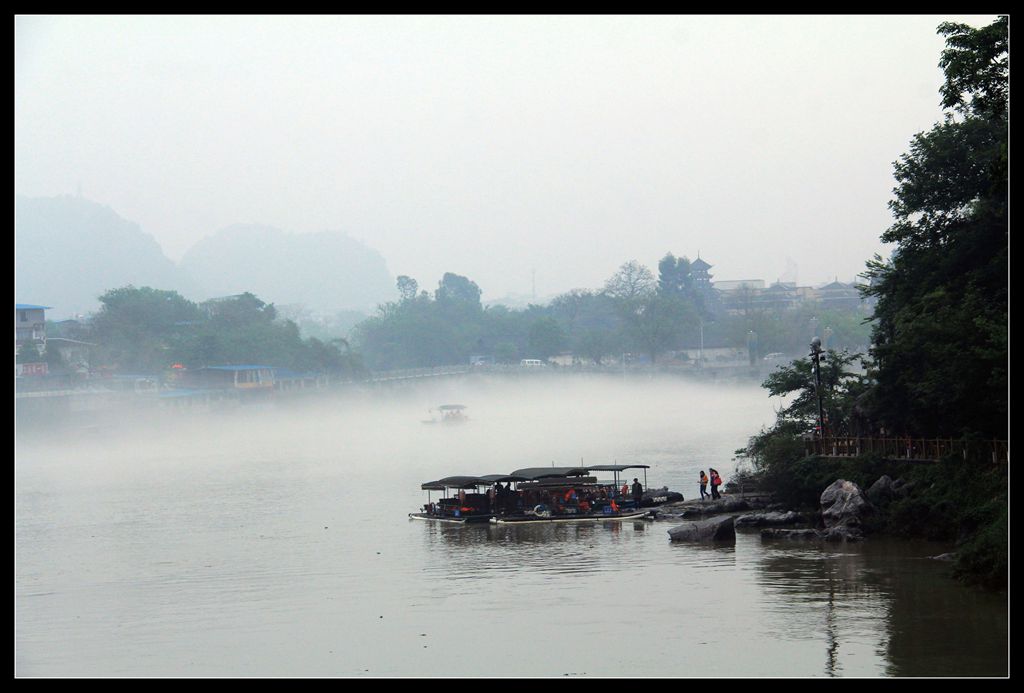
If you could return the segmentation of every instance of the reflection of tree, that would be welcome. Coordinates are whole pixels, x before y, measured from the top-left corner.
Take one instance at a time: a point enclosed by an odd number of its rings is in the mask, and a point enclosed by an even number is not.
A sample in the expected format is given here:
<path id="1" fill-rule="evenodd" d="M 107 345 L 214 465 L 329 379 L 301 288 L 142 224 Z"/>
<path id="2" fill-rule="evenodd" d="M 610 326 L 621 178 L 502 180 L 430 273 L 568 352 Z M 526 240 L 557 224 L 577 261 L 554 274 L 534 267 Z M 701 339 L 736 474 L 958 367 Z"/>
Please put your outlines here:
<path id="1" fill-rule="evenodd" d="M 1004 676 L 1009 674 L 1007 594 L 989 593 L 965 586 L 951 579 L 947 565 L 925 558 L 909 559 L 905 569 L 890 574 L 883 578 L 872 576 L 872 580 L 885 581 L 884 587 L 894 594 L 888 616 L 890 636 L 885 650 L 890 668 L 888 673 L 894 676 Z"/>
<path id="2" fill-rule="evenodd" d="M 843 675 L 843 653 L 853 654 L 846 645 L 878 638 L 877 654 L 885 659 L 885 676 L 1005 676 L 1008 672 L 1008 624 L 1005 594 L 992 594 L 970 588 L 954 581 L 945 565 L 925 557 L 941 551 L 940 547 L 911 542 L 874 539 L 859 545 L 773 544 L 757 564 L 757 578 L 768 602 L 779 611 L 781 635 L 800 638 L 825 636 L 827 676 Z"/>
<path id="3" fill-rule="evenodd" d="M 882 622 L 888 609 L 886 594 L 866 580 L 868 565 L 862 552 L 844 547 L 838 553 L 835 548 L 818 545 L 795 544 L 767 547 L 768 553 L 759 563 L 758 578 L 769 599 L 784 615 L 784 630 L 796 637 L 824 637 L 826 648 L 825 674 L 829 676 L 842 675 L 843 668 L 840 653 L 844 633 L 849 632 L 852 639 L 859 623 L 872 616 Z"/>
<path id="4" fill-rule="evenodd" d="M 828 607 L 825 615 L 827 646 L 827 652 L 826 673 L 831 677 L 835 677 L 837 670 L 837 666 L 839 642 L 836 633 L 835 592 L 835 587 L 833 578 L 830 574 L 828 580 L 829 586 Z"/>

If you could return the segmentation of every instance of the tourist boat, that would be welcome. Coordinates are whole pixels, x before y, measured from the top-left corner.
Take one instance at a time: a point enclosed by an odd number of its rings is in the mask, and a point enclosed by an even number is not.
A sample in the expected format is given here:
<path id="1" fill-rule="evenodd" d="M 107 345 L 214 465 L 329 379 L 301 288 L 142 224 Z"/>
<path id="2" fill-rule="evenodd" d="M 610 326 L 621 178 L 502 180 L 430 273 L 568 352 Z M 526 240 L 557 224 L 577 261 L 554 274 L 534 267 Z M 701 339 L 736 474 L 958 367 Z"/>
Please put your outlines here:
<path id="1" fill-rule="evenodd" d="M 422 484 L 421 489 L 428 491 L 428 501 L 418 513 L 410 513 L 409 518 L 461 524 L 489 522 L 497 524 L 612 521 L 652 518 L 655 512 L 650 507 L 671 498 L 645 496 L 639 504 L 632 497 L 630 492 L 619 488 L 619 474 L 628 469 L 644 469 L 645 481 L 647 465 L 598 465 L 574 467 L 545 467 L 520 469 L 508 474 L 494 474 L 482 476 L 454 476 Z M 614 481 L 599 481 L 592 472 L 611 471 L 614 475 Z M 434 490 L 444 494 L 437 502 L 432 501 L 430 495 Z M 682 495 L 674 492 L 673 496 L 682 501 Z"/>
<path id="2" fill-rule="evenodd" d="M 496 524 L 514 524 L 527 523 L 617 521 L 653 517 L 651 510 L 637 505 L 629 495 L 623 496 L 618 486 L 618 472 L 631 468 L 650 468 L 646 465 L 600 465 L 596 466 L 527 468 L 513 471 L 512 476 L 523 478 L 516 486 L 517 506 L 510 511 L 496 513 L 490 520 Z M 595 471 L 612 471 L 616 474 L 614 482 L 602 482 L 590 473 Z"/>
<path id="3" fill-rule="evenodd" d="M 428 424 L 434 424 L 438 423 L 449 424 L 459 424 L 467 422 L 469 420 L 465 413 L 467 406 L 459 404 L 445 404 L 431 410 L 431 420 L 424 420 L 423 423 Z"/>
<path id="4" fill-rule="evenodd" d="M 445 522 L 457 524 L 478 523 L 487 523 L 493 516 L 493 494 L 480 490 L 490 488 L 499 483 L 510 483 L 521 479 L 508 475 L 495 474 L 480 477 L 474 476 L 453 476 L 421 484 L 421 489 L 428 491 L 428 499 L 421 512 L 408 514 L 411 519 Z M 431 499 L 430 493 L 435 491 L 441 492 L 443 496 L 435 502 Z"/>

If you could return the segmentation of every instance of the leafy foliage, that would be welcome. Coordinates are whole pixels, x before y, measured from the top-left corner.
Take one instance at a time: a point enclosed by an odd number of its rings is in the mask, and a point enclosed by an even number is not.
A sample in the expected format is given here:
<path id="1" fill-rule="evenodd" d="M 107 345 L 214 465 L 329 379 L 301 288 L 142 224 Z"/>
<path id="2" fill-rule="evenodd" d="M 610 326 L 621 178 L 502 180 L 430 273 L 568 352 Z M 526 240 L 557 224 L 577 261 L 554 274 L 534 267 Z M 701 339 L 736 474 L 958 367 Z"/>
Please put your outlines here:
<path id="1" fill-rule="evenodd" d="M 276 310 L 250 293 L 197 305 L 172 291 L 128 286 L 112 290 L 100 297 L 102 307 L 92 321 L 90 339 L 100 345 L 98 351 L 100 361 L 126 372 L 159 372 L 178 362 L 191 367 L 245 363 L 260 363 L 299 370 L 312 370 L 331 373 L 350 373 L 360 368 L 358 358 L 340 344 L 311 339 L 304 341 L 295 322 L 277 319 Z"/>
<path id="2" fill-rule="evenodd" d="M 843 375 L 849 357 L 829 353 L 821 373 L 828 420 L 854 434 L 859 427 L 924 437 L 959 437 L 964 441 L 1007 437 L 1008 347 L 1007 23 L 1005 16 L 983 30 L 952 23 L 939 26 L 948 46 L 940 61 L 947 78 L 942 90 L 943 106 L 956 110 L 932 130 L 915 136 L 909 152 L 895 163 L 894 222 L 881 239 L 897 245 L 889 262 L 875 256 L 864 275 L 871 281 L 865 293 L 877 298 L 872 329 L 871 362 L 866 378 Z M 815 407 L 809 362 L 796 362 L 770 375 L 764 386 L 774 395 L 793 397 L 772 428 L 761 432 L 739 454 L 751 459 L 761 481 L 785 503 L 814 506 L 823 487 L 838 477 L 867 486 L 884 473 L 912 484 L 915 491 L 893 501 L 875 521 L 879 530 L 959 543 L 955 572 L 965 580 L 1004 589 L 1008 578 L 1008 483 L 1006 467 L 968 465 L 958 458 L 927 465 L 868 458 L 840 460 L 806 456 L 800 438 Z"/>
<path id="3" fill-rule="evenodd" d="M 874 416 L 890 430 L 925 436 L 980 432 L 991 437 L 1007 437 L 1008 276 L 1007 41 L 1005 17 L 978 31 L 959 24 L 943 24 L 938 31 L 948 37 L 941 63 L 948 77 L 942 89 L 943 106 L 957 110 L 929 132 L 916 135 L 909 151 L 895 164 L 894 223 L 881 238 L 897 246 L 889 263 L 877 257 L 867 265 L 868 294 L 877 297 L 872 350 L 876 383 L 871 396 Z"/>

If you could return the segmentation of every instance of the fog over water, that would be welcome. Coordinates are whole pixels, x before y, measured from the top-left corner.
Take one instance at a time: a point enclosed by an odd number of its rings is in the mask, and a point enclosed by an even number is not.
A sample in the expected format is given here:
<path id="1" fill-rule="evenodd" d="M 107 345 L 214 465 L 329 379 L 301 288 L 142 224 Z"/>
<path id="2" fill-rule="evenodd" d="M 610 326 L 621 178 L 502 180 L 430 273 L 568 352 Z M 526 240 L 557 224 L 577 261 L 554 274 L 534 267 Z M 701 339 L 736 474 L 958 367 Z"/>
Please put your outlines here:
<path id="1" fill-rule="evenodd" d="M 672 545 L 664 522 L 447 528 L 406 518 L 427 499 L 419 484 L 447 475 L 500 473 L 527 466 L 626 463 L 649 464 L 648 482 L 695 496 L 697 471 L 714 465 L 730 480 L 733 451 L 774 418 L 774 403 L 757 384 L 715 385 L 672 379 L 543 376 L 530 378 L 468 378 L 198 416 L 167 416 L 154 423 L 139 416 L 59 434 L 19 431 L 16 454 L 16 673 L 23 676 L 83 675 L 118 676 L 266 675 L 271 676 L 672 676 L 1005 674 L 1005 601 L 972 592 L 950 580 L 943 565 L 923 558 L 945 548 L 871 541 L 861 546 L 770 546 L 754 534 L 739 533 L 735 547 Z M 464 403 L 471 421 L 461 426 L 428 425 L 429 409 L 444 403 Z M 925 638 L 927 653 L 912 646 Z"/>

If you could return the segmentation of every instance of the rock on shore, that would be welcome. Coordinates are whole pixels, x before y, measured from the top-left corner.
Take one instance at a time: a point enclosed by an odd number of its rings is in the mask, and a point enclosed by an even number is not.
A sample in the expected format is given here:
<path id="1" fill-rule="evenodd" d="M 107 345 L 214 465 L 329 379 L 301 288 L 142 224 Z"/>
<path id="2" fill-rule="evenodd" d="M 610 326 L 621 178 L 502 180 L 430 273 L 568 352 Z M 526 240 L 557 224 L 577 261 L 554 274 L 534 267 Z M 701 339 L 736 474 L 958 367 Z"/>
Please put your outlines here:
<path id="1" fill-rule="evenodd" d="M 792 529 L 766 528 L 761 530 L 761 540 L 818 540 L 830 542 L 854 542 L 863 540 L 863 535 L 858 528 L 850 527 L 837 527 L 823 530 L 815 529 Z"/>
<path id="2" fill-rule="evenodd" d="M 863 518 L 875 511 L 873 507 L 859 486 L 855 483 L 840 478 L 824 490 L 820 498 L 822 517 L 826 529 L 830 529 L 842 527 L 849 528 L 860 528 Z"/>
<path id="3" fill-rule="evenodd" d="M 740 516 L 736 518 L 736 526 L 747 527 L 777 526 L 778 525 L 797 524 L 805 521 L 804 516 L 793 511 L 783 512 L 773 511 L 775 512 L 752 513 Z"/>
<path id="4" fill-rule="evenodd" d="M 732 513 L 747 511 L 752 509 L 750 503 L 743 499 L 727 498 L 723 498 L 716 501 L 709 501 L 705 503 L 686 508 L 682 513 L 682 518 L 702 517 L 709 514 Z"/>
<path id="5" fill-rule="evenodd" d="M 671 541 L 701 542 L 735 542 L 735 517 L 729 516 L 699 521 L 687 522 L 668 530 Z"/>

